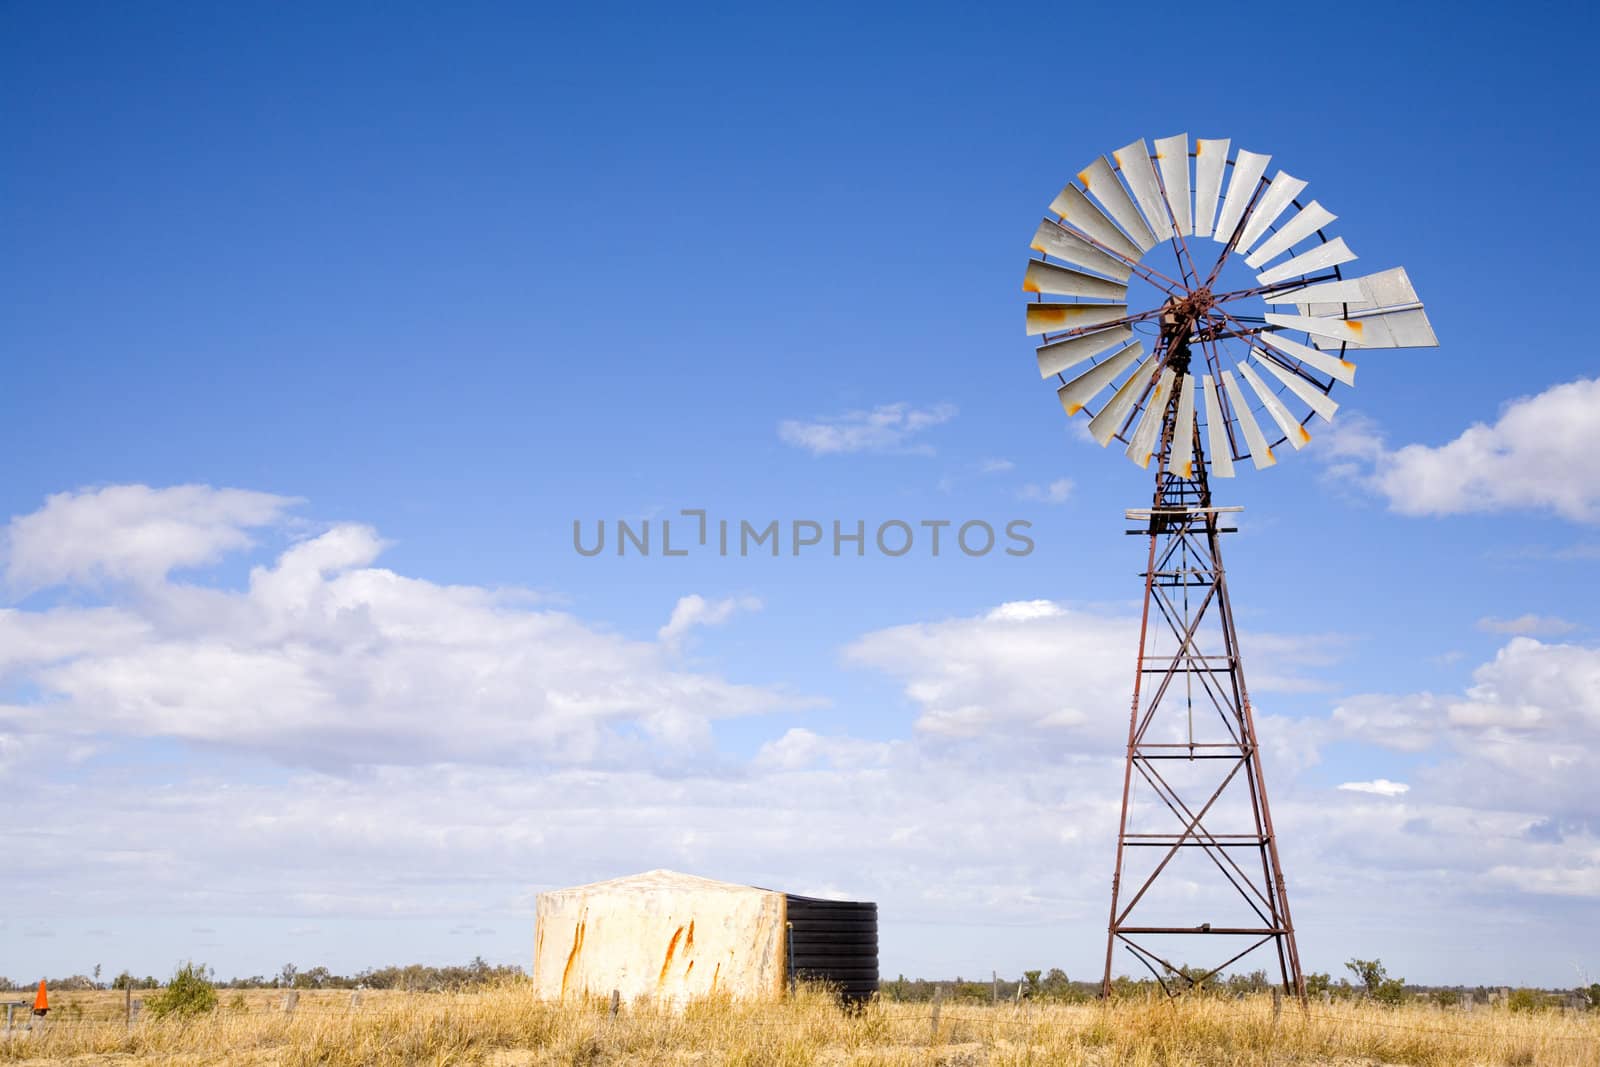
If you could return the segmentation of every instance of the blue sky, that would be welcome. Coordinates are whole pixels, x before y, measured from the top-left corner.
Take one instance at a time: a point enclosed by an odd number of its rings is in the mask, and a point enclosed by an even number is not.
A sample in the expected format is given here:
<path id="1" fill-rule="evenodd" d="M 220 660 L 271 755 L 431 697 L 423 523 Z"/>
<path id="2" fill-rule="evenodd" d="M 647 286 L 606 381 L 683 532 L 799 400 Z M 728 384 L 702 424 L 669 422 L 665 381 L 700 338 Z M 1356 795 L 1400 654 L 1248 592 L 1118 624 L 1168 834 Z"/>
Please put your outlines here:
<path id="1" fill-rule="evenodd" d="M 1584 788 L 1600 735 L 1592 571 L 1600 550 L 1593 353 L 1568 337 L 1590 299 L 1591 10 L 1357 7 L 1296 21 L 1277 8 L 1231 13 L 1165 61 L 1151 29 L 1162 16 L 928 9 L 555 11 L 488 5 L 9 8 L 2 28 L 1 323 L 11 376 L 1 397 L 8 593 L 0 777 L 14 809 L 0 834 L 21 871 L 0 936 L 0 975 L 166 969 L 193 955 L 228 973 L 272 972 L 286 960 L 348 969 L 405 958 L 528 960 L 532 892 L 654 867 L 881 900 L 888 974 L 1097 969 L 1125 669 L 1111 655 L 1137 605 L 1139 550 L 1119 516 L 1148 497 L 1148 477 L 1075 433 L 1036 371 L 1022 330 L 1020 272 L 1037 218 L 1086 161 L 1141 136 L 1229 137 L 1307 180 L 1365 266 L 1409 269 L 1442 347 L 1371 353 L 1332 433 L 1217 492 L 1246 509 L 1227 562 L 1263 726 L 1304 957 L 1316 971 L 1377 954 L 1414 980 L 1570 982 L 1599 971 L 1600 813 Z M 571 524 L 670 517 L 688 507 L 738 521 L 1029 520 L 1037 549 L 1027 557 L 580 558 Z M 1086 725 L 1049 726 L 1060 701 L 1101 709 Z M 1337 788 L 1381 779 L 1409 786 L 1393 796 Z M 1051 602 L 1023 619 L 1001 604 Z"/>

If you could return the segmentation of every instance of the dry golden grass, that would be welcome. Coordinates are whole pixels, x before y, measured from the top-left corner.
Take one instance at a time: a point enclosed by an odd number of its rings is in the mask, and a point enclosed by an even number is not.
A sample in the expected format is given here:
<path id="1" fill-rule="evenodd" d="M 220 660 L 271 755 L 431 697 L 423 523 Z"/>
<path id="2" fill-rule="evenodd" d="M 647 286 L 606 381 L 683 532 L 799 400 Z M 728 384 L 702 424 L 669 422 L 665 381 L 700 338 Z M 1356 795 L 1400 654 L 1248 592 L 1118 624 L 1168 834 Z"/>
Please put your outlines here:
<path id="1" fill-rule="evenodd" d="M 1306 1015 L 1289 1005 L 1275 1021 L 1268 996 L 1244 1000 L 1122 1001 L 1109 1005 L 984 1005 L 947 1002 L 935 1034 L 928 1004 L 880 1003 L 854 1012 L 842 1010 L 824 993 L 806 990 L 782 1004 L 698 1003 L 682 1014 L 628 1006 L 613 1020 L 604 1001 L 559 1007 L 535 1001 L 525 984 L 512 983 L 485 991 L 461 994 L 366 993 L 353 1011 L 348 991 L 302 992 L 295 1013 L 284 1015 L 280 991 L 221 992 L 219 1010 L 191 1021 L 143 1019 L 131 1031 L 124 1025 L 121 993 L 64 993 L 52 998 L 52 1017 L 39 1030 L 0 1039 L 0 1060 L 42 1064 L 271 1064 L 304 1065 L 494 1064 L 508 1066 L 565 1064 L 883 1065 L 1197 1065 L 1412 1064 L 1430 1067 L 1592 1067 L 1600 1062 L 1600 1018 L 1567 1013 L 1513 1014 L 1502 1010 L 1446 1011 L 1420 1006 L 1391 1009 L 1365 1005 L 1314 1005 Z"/>

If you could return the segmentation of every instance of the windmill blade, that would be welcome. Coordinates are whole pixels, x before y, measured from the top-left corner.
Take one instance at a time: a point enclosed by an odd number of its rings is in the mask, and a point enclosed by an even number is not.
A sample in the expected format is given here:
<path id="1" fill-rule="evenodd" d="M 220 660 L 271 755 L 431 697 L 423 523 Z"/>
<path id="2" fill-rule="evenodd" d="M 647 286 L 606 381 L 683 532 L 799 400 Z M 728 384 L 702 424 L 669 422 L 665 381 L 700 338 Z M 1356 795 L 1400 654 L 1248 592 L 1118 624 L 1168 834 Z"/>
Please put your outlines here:
<path id="1" fill-rule="evenodd" d="M 1311 285 L 1297 289 L 1276 292 L 1263 296 L 1264 301 L 1270 304 L 1294 303 L 1306 307 L 1314 305 L 1345 305 L 1351 310 L 1389 308 L 1418 303 L 1418 297 L 1404 268 L 1400 267 L 1364 276 Z M 1302 311 L 1307 314 L 1322 313 Z"/>
<path id="2" fill-rule="evenodd" d="M 1116 254 L 1136 263 L 1145 251 L 1119 230 L 1113 220 L 1089 199 L 1085 193 L 1076 186 L 1068 184 L 1052 203 L 1050 209 L 1072 226 Z"/>
<path id="3" fill-rule="evenodd" d="M 1247 252 L 1287 208 L 1292 200 L 1306 187 L 1307 182 L 1295 178 L 1280 170 L 1274 177 L 1247 220 L 1235 250 L 1241 254 Z"/>
<path id="4" fill-rule="evenodd" d="M 1348 386 L 1354 386 L 1355 364 L 1308 347 L 1278 333 L 1269 331 L 1257 335 L 1257 339 Z"/>
<path id="5" fill-rule="evenodd" d="M 1097 157 L 1088 167 L 1077 175 L 1078 179 L 1112 218 L 1140 248 L 1142 254 L 1154 246 L 1156 239 L 1144 222 L 1138 210 L 1104 157 Z"/>
<path id="6" fill-rule="evenodd" d="M 1119 429 L 1133 406 L 1149 386 L 1158 353 L 1152 353 L 1138 366 L 1130 377 L 1119 387 L 1105 407 L 1091 419 L 1089 426 L 1090 434 L 1104 448 Z"/>
<path id="7" fill-rule="evenodd" d="M 1276 378 L 1298 398 L 1307 405 L 1326 422 L 1331 422 L 1339 405 L 1302 377 L 1282 367 L 1261 350 L 1251 348 L 1252 358 Z"/>
<path id="8" fill-rule="evenodd" d="M 1053 221 L 1045 219 L 1041 223 L 1030 245 L 1033 250 L 1074 265 L 1127 282 L 1133 270 L 1128 263 L 1103 251 L 1085 239 Z"/>
<path id="9" fill-rule="evenodd" d="M 1203 375 L 1201 381 L 1205 401 L 1208 454 L 1212 472 L 1219 477 L 1235 477 L 1231 452 L 1231 444 L 1228 440 L 1223 412 L 1215 381 L 1210 375 Z"/>
<path id="10" fill-rule="evenodd" d="M 1346 245 L 1343 238 L 1339 237 L 1305 252 L 1278 266 L 1257 275 L 1258 282 L 1263 286 L 1270 285 L 1354 260 L 1356 256 Z"/>
<path id="11" fill-rule="evenodd" d="M 1127 341 L 1133 334 L 1130 326 L 1121 326 L 1040 346 L 1036 351 L 1041 377 L 1047 378 Z"/>
<path id="12" fill-rule="evenodd" d="M 1155 140 L 1154 144 L 1158 164 L 1167 202 L 1171 210 L 1176 230 L 1183 235 L 1192 235 L 1190 176 L 1187 133 Z"/>
<path id="13" fill-rule="evenodd" d="M 1034 335 L 1104 324 L 1126 317 L 1127 305 L 1121 304 L 1058 303 L 1030 303 L 1026 305 L 1027 335 Z"/>
<path id="14" fill-rule="evenodd" d="M 1278 396 L 1266 386 L 1248 363 L 1241 362 L 1237 365 L 1241 375 L 1251 387 L 1291 445 L 1297 450 L 1303 448 L 1310 440 L 1310 434 L 1296 421 Z"/>
<path id="15" fill-rule="evenodd" d="M 1105 361 L 1092 367 L 1065 384 L 1058 389 L 1058 397 L 1066 414 L 1070 416 L 1077 414 L 1104 388 L 1112 383 L 1115 377 L 1132 364 L 1143 352 L 1142 342 L 1135 341 L 1119 351 Z"/>
<path id="16" fill-rule="evenodd" d="M 1276 460 L 1259 426 L 1249 408 L 1248 401 L 1241 388 L 1228 370 L 1223 370 L 1220 375 L 1238 422 L 1244 435 L 1252 461 L 1258 470 L 1275 464 Z"/>
<path id="17" fill-rule="evenodd" d="M 1186 479 L 1193 478 L 1194 437 L 1196 429 L 1195 412 L 1194 375 L 1186 373 L 1181 380 L 1173 433 L 1172 444 L 1167 467 L 1168 472 Z"/>
<path id="18" fill-rule="evenodd" d="M 1267 322 L 1280 328 L 1303 331 L 1317 337 L 1365 348 L 1389 348 L 1434 347 L 1438 342 L 1424 311 L 1417 309 L 1375 313 L 1347 319 L 1266 313 Z"/>
<path id="19" fill-rule="evenodd" d="M 1235 158 L 1233 171 L 1213 235 L 1214 240 L 1225 245 L 1231 240 L 1238 225 L 1272 156 L 1253 153 L 1241 149 Z"/>
<path id="20" fill-rule="evenodd" d="M 1195 184 L 1195 220 L 1194 235 L 1201 237 L 1211 236 L 1224 172 L 1231 141 L 1227 139 L 1214 140 L 1198 139 L 1196 143 Z"/>
<path id="21" fill-rule="evenodd" d="M 1148 468 L 1149 462 L 1157 446 L 1157 438 L 1163 427 L 1168 397 L 1175 379 L 1175 371 L 1170 366 L 1163 369 L 1151 394 L 1140 421 L 1125 451 L 1129 458 L 1142 468 Z"/>
<path id="22" fill-rule="evenodd" d="M 1287 222 L 1245 259 L 1246 264 L 1253 269 L 1257 269 L 1284 252 L 1288 251 L 1294 244 L 1310 236 L 1337 218 L 1316 201 L 1312 202 Z"/>
<path id="23" fill-rule="evenodd" d="M 1150 161 L 1148 148 L 1142 138 L 1112 153 L 1122 172 L 1153 235 L 1160 241 L 1171 240 L 1173 233 L 1167 207 L 1162 197 L 1155 173 Z"/>
<path id="24" fill-rule="evenodd" d="M 1023 292 L 1117 300 L 1127 300 L 1127 285 L 1039 260 L 1028 260 L 1022 287 Z"/>

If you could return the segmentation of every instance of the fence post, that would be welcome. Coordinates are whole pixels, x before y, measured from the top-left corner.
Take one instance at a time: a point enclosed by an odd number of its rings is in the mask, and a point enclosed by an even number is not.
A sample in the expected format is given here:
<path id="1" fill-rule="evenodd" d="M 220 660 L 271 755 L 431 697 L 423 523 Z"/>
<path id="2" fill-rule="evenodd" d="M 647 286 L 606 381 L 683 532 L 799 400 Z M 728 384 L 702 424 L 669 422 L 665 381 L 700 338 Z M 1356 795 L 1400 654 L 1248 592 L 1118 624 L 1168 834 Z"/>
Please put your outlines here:
<path id="1" fill-rule="evenodd" d="M 937 1041 L 941 1008 L 944 991 L 943 985 L 936 987 L 933 995 L 930 1019 L 930 1044 Z"/>
<path id="2" fill-rule="evenodd" d="M 359 990 L 351 992 L 350 1009 L 352 1013 L 359 1009 L 361 998 L 361 992 Z"/>
<path id="3" fill-rule="evenodd" d="M 126 1028 L 131 1031 L 133 1023 L 132 1000 L 131 994 L 132 988 L 131 975 L 124 987 L 125 999 L 125 1016 Z"/>
<path id="4" fill-rule="evenodd" d="M 618 1016 L 620 1005 L 620 989 L 613 989 L 610 1001 L 610 1018 L 614 1020 Z"/>
<path id="5" fill-rule="evenodd" d="M 1281 1017 L 1282 1009 L 1282 1002 L 1283 998 L 1281 989 L 1275 986 L 1272 990 L 1273 1018 L 1275 1025 Z"/>
<path id="6" fill-rule="evenodd" d="M 287 1015 L 292 1015 L 296 1008 L 298 1000 L 298 991 L 291 991 L 285 994 L 282 1003 L 282 1010 Z"/>
<path id="7" fill-rule="evenodd" d="M 9 1034 L 13 1027 L 13 1015 L 15 1007 L 17 1006 L 15 1002 L 8 1002 L 5 1004 L 6 1012 L 6 1030 Z"/>
<path id="8" fill-rule="evenodd" d="M 999 983 L 997 971 L 992 971 L 992 1003 L 998 1004 L 998 995 Z"/>

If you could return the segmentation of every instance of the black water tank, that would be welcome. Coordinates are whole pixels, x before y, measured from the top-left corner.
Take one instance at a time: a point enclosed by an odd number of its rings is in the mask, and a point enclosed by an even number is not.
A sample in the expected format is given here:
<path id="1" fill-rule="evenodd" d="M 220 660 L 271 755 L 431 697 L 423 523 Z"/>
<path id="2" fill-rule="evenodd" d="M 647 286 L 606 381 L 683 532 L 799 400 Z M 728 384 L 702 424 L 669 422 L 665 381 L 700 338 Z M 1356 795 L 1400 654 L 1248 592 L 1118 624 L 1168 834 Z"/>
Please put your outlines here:
<path id="1" fill-rule="evenodd" d="M 847 1000 L 866 1000 L 877 992 L 879 985 L 877 923 L 877 904 L 869 902 L 827 900 L 786 894 L 791 976 L 803 980 L 821 980 L 838 987 Z"/>

